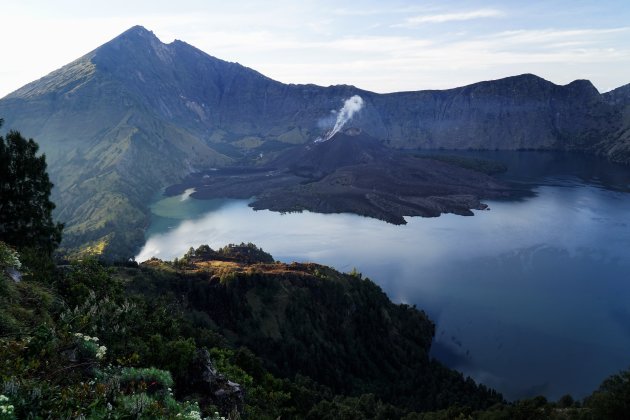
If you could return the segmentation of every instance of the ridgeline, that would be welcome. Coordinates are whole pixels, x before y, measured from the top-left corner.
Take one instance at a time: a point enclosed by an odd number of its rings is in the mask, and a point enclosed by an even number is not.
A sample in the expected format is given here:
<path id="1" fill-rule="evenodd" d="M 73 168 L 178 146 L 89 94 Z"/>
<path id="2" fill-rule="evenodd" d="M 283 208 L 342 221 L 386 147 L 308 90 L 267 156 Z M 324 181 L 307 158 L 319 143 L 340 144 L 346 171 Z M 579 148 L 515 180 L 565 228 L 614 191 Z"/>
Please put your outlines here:
<path id="1" fill-rule="evenodd" d="M 617 162 L 630 163 L 630 103 L 628 85 L 602 95 L 587 80 L 578 80 L 561 87 L 534 75 L 526 74 L 452 89 L 378 94 L 350 86 L 291 85 L 277 82 L 249 68 L 215 58 L 179 40 L 166 45 L 144 27 L 136 26 L 82 57 L 0 99 L 0 113 L 9 129 L 18 128 L 27 136 L 37 138 L 49 160 L 51 180 L 56 186 L 52 196 L 58 206 L 55 216 L 66 225 L 63 252 L 96 253 L 115 260 L 131 257 L 144 240 L 144 231 L 149 221 L 148 202 L 158 190 L 176 184 L 193 172 L 236 165 L 250 167 L 268 163 L 291 148 L 298 148 L 322 135 L 322 126 L 347 98 L 359 94 L 365 106 L 354 115 L 351 123 L 392 149 L 441 149 L 566 150 L 598 154 Z M 374 208 L 407 207 L 378 196 L 363 214 L 394 218 Z M 315 210 L 342 211 L 345 204 L 332 194 L 329 204 L 312 206 Z M 475 200 L 457 203 L 458 211 L 475 204 Z M 298 203 L 285 203 L 285 207 L 312 205 L 305 200 Z M 442 203 L 429 210 L 432 214 L 448 208 Z"/>

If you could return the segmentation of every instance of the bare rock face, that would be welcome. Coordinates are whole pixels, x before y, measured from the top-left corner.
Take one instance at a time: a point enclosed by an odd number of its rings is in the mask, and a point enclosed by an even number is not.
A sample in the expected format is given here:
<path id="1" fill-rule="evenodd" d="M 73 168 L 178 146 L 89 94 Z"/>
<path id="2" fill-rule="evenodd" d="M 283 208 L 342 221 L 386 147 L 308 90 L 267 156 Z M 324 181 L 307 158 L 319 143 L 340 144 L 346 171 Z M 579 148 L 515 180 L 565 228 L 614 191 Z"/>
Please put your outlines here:
<path id="1" fill-rule="evenodd" d="M 611 104 L 622 105 L 626 105 L 624 106 L 630 105 L 630 84 L 622 86 L 606 93 L 602 95 L 607 102 Z"/>
<path id="2" fill-rule="evenodd" d="M 18 270 L 12 267 L 8 267 L 10 268 L 5 269 L 5 272 L 8 276 L 13 282 L 18 283 L 21 281 L 22 277 L 22 273 Z"/>
<path id="3" fill-rule="evenodd" d="M 229 380 L 225 376 L 218 372 L 213 363 L 209 352 L 205 349 L 201 349 L 196 353 L 192 371 L 194 373 L 188 385 L 189 389 L 200 397 L 200 404 L 202 407 L 212 405 L 217 406 L 221 412 L 242 412 L 244 401 L 244 392 L 240 385 Z"/>
<path id="4" fill-rule="evenodd" d="M 278 157 L 271 165 L 280 168 L 289 168 L 295 175 L 318 178 L 333 172 L 341 167 L 377 162 L 387 158 L 391 151 L 379 141 L 358 128 L 351 128 L 343 132 L 338 133 L 328 140 L 304 145 L 294 150 L 289 150 Z"/>

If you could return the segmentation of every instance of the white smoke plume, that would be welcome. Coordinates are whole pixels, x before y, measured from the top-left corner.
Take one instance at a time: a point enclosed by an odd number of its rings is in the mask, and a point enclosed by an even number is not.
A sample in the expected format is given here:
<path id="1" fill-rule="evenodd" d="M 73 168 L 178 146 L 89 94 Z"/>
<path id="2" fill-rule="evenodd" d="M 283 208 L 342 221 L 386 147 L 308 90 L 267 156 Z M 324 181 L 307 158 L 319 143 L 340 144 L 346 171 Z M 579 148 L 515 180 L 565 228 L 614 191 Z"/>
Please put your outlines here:
<path id="1" fill-rule="evenodd" d="M 359 112 L 362 108 L 364 104 L 363 100 L 359 95 L 355 95 L 344 101 L 344 106 L 337 112 L 337 116 L 335 124 L 331 130 L 319 141 L 327 141 L 340 131 L 349 120 L 353 117 L 355 113 Z"/>

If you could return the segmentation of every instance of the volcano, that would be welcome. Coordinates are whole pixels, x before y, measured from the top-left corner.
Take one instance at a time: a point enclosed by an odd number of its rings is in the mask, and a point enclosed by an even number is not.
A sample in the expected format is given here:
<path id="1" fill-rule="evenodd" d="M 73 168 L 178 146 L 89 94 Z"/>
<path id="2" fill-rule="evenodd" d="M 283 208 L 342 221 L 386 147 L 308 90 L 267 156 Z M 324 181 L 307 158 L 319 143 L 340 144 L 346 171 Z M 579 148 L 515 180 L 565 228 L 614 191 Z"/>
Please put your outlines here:
<path id="1" fill-rule="evenodd" d="M 282 212 L 297 212 L 305 210 L 322 213 L 352 213 L 380 219 L 395 224 L 405 224 L 405 216 L 436 217 L 443 213 L 454 213 L 462 215 L 473 215 L 471 209 L 486 209 L 479 197 L 496 198 L 509 195 L 509 188 L 487 175 L 433 158 L 422 157 L 411 153 L 389 149 L 379 140 L 356 127 L 338 133 L 328 140 L 301 145 L 283 153 L 267 166 L 253 171 L 250 167 L 222 169 L 192 174 L 184 182 L 166 189 L 169 195 L 182 194 L 187 188 L 195 188 L 192 197 L 202 199 L 228 197 L 237 198 L 256 198 L 250 205 L 255 209 L 265 209 Z"/>
<path id="2" fill-rule="evenodd" d="M 388 159 L 393 153 L 378 140 L 358 128 L 351 128 L 333 135 L 329 140 L 309 143 L 284 153 L 271 164 L 276 167 L 286 169 L 298 176 L 309 178 L 320 178 L 343 167 L 376 163 Z"/>
<path id="3" fill-rule="evenodd" d="M 0 113 L 6 130 L 16 129 L 37 141 L 46 155 L 56 207 L 55 218 L 66 224 L 61 252 L 94 251 L 115 259 L 128 259 L 145 240 L 144 229 L 149 223 L 150 211 L 147 204 L 157 191 L 181 181 L 194 171 L 251 165 L 255 173 L 264 161 L 267 185 L 253 175 L 229 179 L 216 183 L 227 195 L 256 196 L 289 186 L 312 184 L 343 173 L 352 175 L 352 194 L 367 179 L 393 178 L 402 185 L 411 172 L 432 181 L 431 185 L 451 185 L 450 180 L 459 179 L 435 168 L 439 176 L 420 169 L 433 167 L 433 163 L 416 160 L 402 161 L 397 150 L 426 149 L 576 150 L 605 155 L 619 162 L 630 163 L 630 138 L 626 113 L 628 93 L 625 87 L 601 96 L 590 82 L 581 80 L 561 87 L 530 73 L 441 91 L 425 91 L 379 94 L 348 85 L 327 86 L 283 84 L 247 67 L 216 58 L 180 40 L 164 44 L 150 31 L 137 25 L 80 58 L 0 99 Z M 350 122 L 364 131 L 346 131 L 325 142 L 314 144 L 312 139 L 323 134 L 319 122 L 355 95 L 361 96 L 364 105 Z M 426 186 L 404 194 L 424 194 L 432 190 Z M 484 184 L 476 188 L 462 188 L 477 193 L 488 192 Z M 377 173 L 364 173 L 369 166 Z M 402 165 L 398 171 L 392 161 Z"/>

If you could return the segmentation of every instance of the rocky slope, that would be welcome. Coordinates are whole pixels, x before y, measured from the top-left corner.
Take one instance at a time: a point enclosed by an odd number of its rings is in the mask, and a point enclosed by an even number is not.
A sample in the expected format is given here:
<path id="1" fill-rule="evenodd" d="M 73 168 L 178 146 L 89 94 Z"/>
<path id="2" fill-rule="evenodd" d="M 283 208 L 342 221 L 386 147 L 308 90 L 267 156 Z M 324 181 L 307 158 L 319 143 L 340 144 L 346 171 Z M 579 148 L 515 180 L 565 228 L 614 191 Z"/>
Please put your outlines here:
<path id="1" fill-rule="evenodd" d="M 628 84 L 603 94 L 602 96 L 608 103 L 612 104 L 625 105 L 625 106 L 630 105 L 630 84 Z"/>
<path id="2" fill-rule="evenodd" d="M 599 94 L 589 81 L 577 81 L 561 87 L 533 75 L 524 75 L 447 90 L 377 94 L 349 86 L 288 85 L 274 81 L 249 68 L 217 59 L 181 41 L 165 44 L 139 25 L 70 64 L 0 99 L 0 116 L 5 118 L 6 128 L 21 130 L 25 136 L 34 137 L 47 155 L 58 208 L 57 217 L 67 225 L 64 246 L 75 249 L 88 246 L 95 251 L 114 249 L 125 257 L 142 241 L 143 226 L 147 224 L 147 201 L 159 188 L 175 183 L 193 170 L 232 164 L 235 160 L 274 155 L 279 150 L 316 139 L 332 115 L 350 95 L 361 95 L 365 106 L 354 118 L 352 123 L 393 148 L 569 149 L 603 154 L 626 163 L 630 155 L 626 115 L 622 103 Z"/>
<path id="3" fill-rule="evenodd" d="M 622 118 L 621 125 L 613 135 L 608 137 L 596 147 L 599 152 L 606 155 L 612 160 L 630 165 L 630 83 L 609 92 L 603 94 L 604 99 L 609 103 L 621 109 L 621 114 Z"/>

